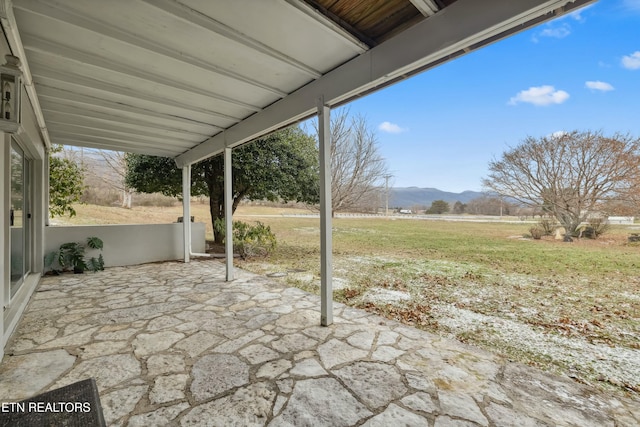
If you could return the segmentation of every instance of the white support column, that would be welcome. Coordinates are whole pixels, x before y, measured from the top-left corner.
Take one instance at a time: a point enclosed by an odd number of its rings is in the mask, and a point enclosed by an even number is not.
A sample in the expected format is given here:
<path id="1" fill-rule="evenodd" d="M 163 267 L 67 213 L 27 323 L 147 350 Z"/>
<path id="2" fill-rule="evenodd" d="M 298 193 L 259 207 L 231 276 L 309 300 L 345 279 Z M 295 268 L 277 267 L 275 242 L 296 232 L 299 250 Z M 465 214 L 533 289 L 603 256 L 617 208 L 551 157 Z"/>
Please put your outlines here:
<path id="1" fill-rule="evenodd" d="M 184 262 L 186 263 L 190 262 L 191 240 L 190 202 L 191 172 L 191 165 L 187 165 L 182 168 L 182 182 L 183 186 L 182 190 L 183 204 L 183 238 Z"/>
<path id="2" fill-rule="evenodd" d="M 51 156 L 50 150 L 46 149 L 45 148 L 44 165 L 44 225 L 49 227 L 50 223 L 49 213 L 50 201 L 50 154 Z"/>
<path id="3" fill-rule="evenodd" d="M 333 322 L 332 270 L 332 210 L 331 187 L 331 159 L 330 108 L 324 104 L 324 98 L 320 97 L 317 104 L 318 113 L 319 145 L 320 175 L 320 226 L 321 248 L 321 326 L 330 326 Z"/>
<path id="4" fill-rule="evenodd" d="M 234 277 L 233 254 L 232 211 L 233 196 L 232 189 L 232 148 L 226 147 L 224 150 L 224 199 L 225 221 L 225 243 L 226 265 L 226 281 L 232 281 Z"/>

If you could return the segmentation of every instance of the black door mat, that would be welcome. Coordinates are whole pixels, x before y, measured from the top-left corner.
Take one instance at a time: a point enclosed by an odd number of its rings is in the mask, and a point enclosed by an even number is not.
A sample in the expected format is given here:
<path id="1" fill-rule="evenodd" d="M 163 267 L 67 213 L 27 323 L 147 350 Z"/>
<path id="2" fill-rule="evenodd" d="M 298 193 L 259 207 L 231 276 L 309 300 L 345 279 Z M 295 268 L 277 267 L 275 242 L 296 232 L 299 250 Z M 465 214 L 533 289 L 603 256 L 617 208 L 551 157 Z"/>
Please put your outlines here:
<path id="1" fill-rule="evenodd" d="M 33 397 L 19 402 L 0 402 L 0 427 L 99 427 L 106 426 L 101 408 L 97 386 L 93 377 Z"/>

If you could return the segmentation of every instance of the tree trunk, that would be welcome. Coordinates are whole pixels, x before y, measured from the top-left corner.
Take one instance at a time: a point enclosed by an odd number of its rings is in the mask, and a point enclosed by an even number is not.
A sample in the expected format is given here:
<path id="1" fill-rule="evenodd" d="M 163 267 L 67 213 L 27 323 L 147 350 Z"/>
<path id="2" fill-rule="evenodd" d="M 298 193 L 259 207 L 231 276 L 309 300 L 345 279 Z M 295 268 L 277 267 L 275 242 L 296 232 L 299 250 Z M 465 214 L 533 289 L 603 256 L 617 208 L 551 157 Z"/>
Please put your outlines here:
<path id="1" fill-rule="evenodd" d="M 559 222 L 565 230 L 565 234 L 568 236 L 576 236 L 576 231 L 581 222 L 581 219 L 569 214 L 557 214 L 555 215 Z"/>
<path id="2" fill-rule="evenodd" d="M 220 233 L 216 232 L 216 220 L 225 220 L 224 191 L 224 182 L 221 178 L 223 173 L 223 169 L 216 169 L 218 170 L 209 171 L 205 174 L 209 195 L 210 212 L 211 216 L 214 238 L 214 243 L 222 246 L 224 238 L 224 231 Z M 232 203 L 232 213 L 234 213 L 239 203 L 252 188 L 248 187 L 243 189 L 234 188 Z"/>
<path id="3" fill-rule="evenodd" d="M 224 218 L 224 207 L 223 200 L 216 198 L 210 197 L 209 202 L 210 208 L 210 212 L 212 223 L 214 239 L 214 243 L 221 245 L 223 244 L 224 234 L 216 231 L 216 221 Z"/>
<path id="4" fill-rule="evenodd" d="M 129 209 L 131 209 L 132 205 L 132 191 L 122 190 L 122 198 L 123 198 L 121 207 Z"/>

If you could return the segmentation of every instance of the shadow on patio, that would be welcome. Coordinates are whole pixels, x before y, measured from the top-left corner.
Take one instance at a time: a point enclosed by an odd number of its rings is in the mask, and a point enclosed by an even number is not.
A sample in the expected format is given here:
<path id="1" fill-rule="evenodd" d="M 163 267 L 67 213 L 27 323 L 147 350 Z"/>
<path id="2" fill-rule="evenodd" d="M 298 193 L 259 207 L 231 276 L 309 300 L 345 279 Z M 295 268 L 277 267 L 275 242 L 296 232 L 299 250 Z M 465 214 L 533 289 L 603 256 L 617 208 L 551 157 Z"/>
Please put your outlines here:
<path id="1" fill-rule="evenodd" d="M 284 288 L 266 278 L 238 270 L 235 282 L 224 282 L 224 264 L 210 260 L 184 263 L 162 263 L 109 269 L 96 274 L 44 277 L 13 337 L 0 368 L 0 402 L 15 401 L 89 377 L 96 379 L 107 424 L 119 426 L 209 425 L 268 426 L 338 426 L 342 425 L 397 426 L 631 426 L 640 424 L 640 402 L 605 395 L 580 384 L 521 365 L 509 363 L 489 353 L 336 303 L 334 326 L 320 327 L 319 298 L 294 288 Z"/>

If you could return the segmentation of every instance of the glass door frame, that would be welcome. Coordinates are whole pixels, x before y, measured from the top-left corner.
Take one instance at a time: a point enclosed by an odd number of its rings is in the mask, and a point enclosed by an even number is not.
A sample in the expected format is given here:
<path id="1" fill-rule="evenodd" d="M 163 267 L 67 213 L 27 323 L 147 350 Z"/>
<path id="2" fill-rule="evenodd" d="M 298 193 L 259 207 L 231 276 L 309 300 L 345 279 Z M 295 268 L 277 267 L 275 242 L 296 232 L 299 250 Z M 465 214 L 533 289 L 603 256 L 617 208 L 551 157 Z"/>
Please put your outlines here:
<path id="1" fill-rule="evenodd" d="M 31 272 L 32 264 L 32 250 L 31 238 L 32 234 L 31 207 L 31 162 L 26 152 L 16 139 L 11 137 L 10 151 L 11 173 L 11 180 L 13 183 L 13 156 L 16 154 L 21 157 L 21 165 L 20 163 L 22 185 L 20 190 L 21 194 L 21 218 L 14 218 L 15 213 L 13 203 L 14 189 L 10 187 L 10 262 L 11 276 L 8 293 L 4 295 L 9 297 L 7 301 L 11 301 L 24 283 L 26 276 Z M 21 257 L 21 264 L 19 272 L 20 276 L 14 280 L 14 257 L 18 252 Z M 17 237 L 17 228 L 13 224 L 15 220 L 19 220 L 21 224 L 21 231 Z M 19 243 L 12 239 L 20 239 Z"/>

